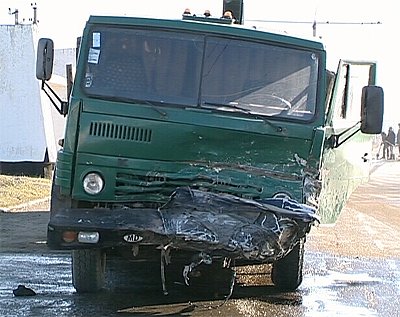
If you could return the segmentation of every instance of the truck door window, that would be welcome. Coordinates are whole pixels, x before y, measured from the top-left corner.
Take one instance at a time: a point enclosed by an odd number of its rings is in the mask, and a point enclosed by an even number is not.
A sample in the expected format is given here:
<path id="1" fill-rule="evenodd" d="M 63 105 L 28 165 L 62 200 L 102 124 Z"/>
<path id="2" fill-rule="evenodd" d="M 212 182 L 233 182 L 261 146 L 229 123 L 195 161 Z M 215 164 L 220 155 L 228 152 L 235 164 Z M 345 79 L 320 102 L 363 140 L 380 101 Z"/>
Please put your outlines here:
<path id="1" fill-rule="evenodd" d="M 361 102 L 362 88 L 368 85 L 370 81 L 370 71 L 371 65 L 367 64 L 351 64 L 350 67 L 349 76 L 351 85 L 349 85 L 347 100 L 348 98 L 348 104 L 346 113 L 346 117 L 354 121 L 358 121 L 360 117 L 361 109 Z"/>
<path id="2" fill-rule="evenodd" d="M 335 102 L 336 116 L 337 120 L 346 120 L 352 122 L 359 121 L 361 109 L 361 98 L 362 88 L 368 85 L 371 79 L 370 78 L 371 64 L 367 63 L 361 63 L 347 64 L 348 63 L 342 65 L 339 72 L 338 79 L 337 98 Z"/>

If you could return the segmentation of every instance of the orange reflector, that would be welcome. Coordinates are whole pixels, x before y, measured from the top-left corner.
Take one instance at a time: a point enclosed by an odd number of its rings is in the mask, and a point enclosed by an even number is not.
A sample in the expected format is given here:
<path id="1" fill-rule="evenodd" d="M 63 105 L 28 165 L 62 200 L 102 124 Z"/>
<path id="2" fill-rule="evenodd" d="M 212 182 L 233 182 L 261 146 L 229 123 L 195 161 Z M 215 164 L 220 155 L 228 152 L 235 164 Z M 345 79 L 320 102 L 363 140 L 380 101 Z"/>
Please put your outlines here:
<path id="1" fill-rule="evenodd" d="M 77 238 L 77 232 L 71 231 L 65 231 L 62 236 L 63 240 L 68 243 L 74 242 Z"/>

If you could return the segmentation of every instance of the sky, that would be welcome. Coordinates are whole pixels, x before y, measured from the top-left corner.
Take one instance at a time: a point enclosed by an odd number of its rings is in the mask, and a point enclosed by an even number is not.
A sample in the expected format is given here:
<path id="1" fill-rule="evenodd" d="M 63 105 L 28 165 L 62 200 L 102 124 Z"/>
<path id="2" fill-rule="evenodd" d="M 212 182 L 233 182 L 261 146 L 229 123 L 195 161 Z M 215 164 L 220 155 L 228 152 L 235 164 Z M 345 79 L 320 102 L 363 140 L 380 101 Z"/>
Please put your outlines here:
<path id="1" fill-rule="evenodd" d="M 317 39 L 325 44 L 328 58 L 328 67 L 335 71 L 339 59 L 375 60 L 378 64 L 377 84 L 383 87 L 385 94 L 385 130 L 390 126 L 397 127 L 400 117 L 397 94 L 397 78 L 400 73 L 400 64 L 397 60 L 398 56 L 395 30 L 399 28 L 396 24 L 396 0 L 382 0 L 378 2 L 373 0 L 282 0 L 276 1 L 254 0 L 244 0 L 244 24 L 275 32 L 284 32 L 290 35 L 313 38 L 312 22 L 317 21 Z M 222 13 L 222 0 L 112 0 L 70 0 L 66 1 L 56 0 L 0 0 L 0 24 L 14 24 L 15 16 L 8 13 L 10 8 L 12 13 L 18 8 L 20 23 L 29 23 L 33 16 L 32 3 L 37 5 L 38 30 L 41 37 L 49 37 L 54 40 L 55 48 L 67 48 L 75 46 L 76 38 L 81 35 L 85 23 L 90 15 L 118 15 L 180 19 L 185 8 L 190 8 L 192 13 L 201 14 L 208 8 L 214 17 L 219 17 Z"/>

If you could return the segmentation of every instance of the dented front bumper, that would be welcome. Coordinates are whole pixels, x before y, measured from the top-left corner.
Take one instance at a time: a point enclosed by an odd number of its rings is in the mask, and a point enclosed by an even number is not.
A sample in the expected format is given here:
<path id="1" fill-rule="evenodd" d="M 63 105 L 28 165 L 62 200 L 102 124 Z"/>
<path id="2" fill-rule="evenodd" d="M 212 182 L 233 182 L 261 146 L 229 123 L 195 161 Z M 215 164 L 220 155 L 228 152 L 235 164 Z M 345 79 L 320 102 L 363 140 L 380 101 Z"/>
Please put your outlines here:
<path id="1" fill-rule="evenodd" d="M 273 261 L 284 256 L 309 232 L 311 225 L 318 221 L 315 210 L 309 207 L 287 199 L 269 199 L 258 202 L 226 194 L 218 194 L 185 188 L 178 188 L 164 206 L 158 209 L 137 209 L 127 208 L 109 209 L 105 208 L 91 209 L 65 209 L 52 212 L 48 228 L 48 246 L 54 249 L 104 248 L 123 246 L 144 246 L 165 247 L 183 250 L 204 252 L 211 255 L 223 255 L 231 258 L 265 262 Z M 98 238 L 92 244 L 85 240 L 80 242 L 78 237 L 96 233 Z M 77 238 L 71 239 L 71 235 Z"/>

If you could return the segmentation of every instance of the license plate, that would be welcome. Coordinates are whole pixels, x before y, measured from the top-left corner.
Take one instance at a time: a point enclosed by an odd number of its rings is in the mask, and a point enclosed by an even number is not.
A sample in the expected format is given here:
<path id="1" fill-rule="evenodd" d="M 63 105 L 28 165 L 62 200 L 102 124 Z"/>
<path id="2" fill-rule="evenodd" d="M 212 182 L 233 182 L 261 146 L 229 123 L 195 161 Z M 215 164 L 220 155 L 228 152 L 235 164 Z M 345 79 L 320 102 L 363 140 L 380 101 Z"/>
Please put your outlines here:
<path id="1" fill-rule="evenodd" d="M 136 234 L 132 233 L 131 234 L 127 234 L 123 236 L 124 241 L 128 242 L 129 243 L 135 243 L 139 242 L 143 240 L 143 237 L 140 236 Z"/>

